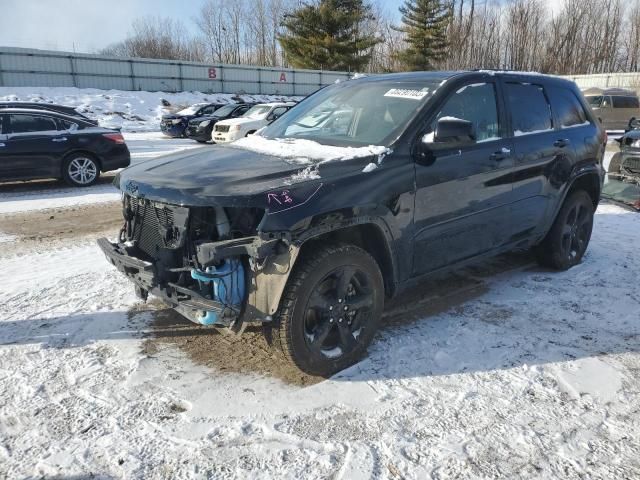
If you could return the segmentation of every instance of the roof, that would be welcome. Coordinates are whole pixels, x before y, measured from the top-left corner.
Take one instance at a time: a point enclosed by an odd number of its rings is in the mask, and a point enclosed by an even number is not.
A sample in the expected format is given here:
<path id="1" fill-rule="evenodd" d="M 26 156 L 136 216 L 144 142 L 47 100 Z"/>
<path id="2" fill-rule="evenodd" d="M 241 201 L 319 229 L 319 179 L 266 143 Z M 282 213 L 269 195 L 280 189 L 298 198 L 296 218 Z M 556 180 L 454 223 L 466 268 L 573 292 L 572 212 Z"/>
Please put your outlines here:
<path id="1" fill-rule="evenodd" d="M 80 120 L 89 123 L 93 123 L 91 120 L 79 114 L 78 115 L 66 114 L 62 112 L 53 110 L 40 109 L 32 108 L 0 108 L 0 114 L 22 113 L 31 114 L 44 115 L 42 114 L 52 115 L 64 119 L 72 120 L 76 121 Z"/>
<path id="2" fill-rule="evenodd" d="M 591 87 L 583 90 L 584 94 L 599 95 L 622 96 L 632 96 L 636 97 L 637 95 L 635 91 L 619 88 L 605 88 Z"/>
<path id="3" fill-rule="evenodd" d="M 483 76 L 490 77 L 497 76 L 504 76 L 512 78 L 520 78 L 528 80 L 539 79 L 543 78 L 545 82 L 551 82 L 559 84 L 569 84 L 576 85 L 572 81 L 555 76 L 534 72 L 529 72 L 502 70 L 479 69 L 477 70 L 441 71 L 431 71 L 409 72 L 385 74 L 366 75 L 353 80 L 366 82 L 371 81 L 424 81 L 426 80 L 442 82 L 454 78 L 474 77 Z"/>

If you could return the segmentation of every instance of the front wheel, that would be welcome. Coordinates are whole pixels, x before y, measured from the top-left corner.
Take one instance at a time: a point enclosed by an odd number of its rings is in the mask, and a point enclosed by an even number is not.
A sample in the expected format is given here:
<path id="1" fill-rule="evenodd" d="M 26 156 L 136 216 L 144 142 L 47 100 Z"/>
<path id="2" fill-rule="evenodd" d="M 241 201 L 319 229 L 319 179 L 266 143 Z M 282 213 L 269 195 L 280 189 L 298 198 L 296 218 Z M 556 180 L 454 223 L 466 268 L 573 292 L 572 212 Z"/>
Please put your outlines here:
<path id="1" fill-rule="evenodd" d="M 566 270 L 580 263 L 589 243 L 593 227 L 594 207 L 591 197 L 584 190 L 579 190 L 572 193 L 567 199 L 561 209 L 550 231 L 541 244 L 536 247 L 535 251 L 541 265 L 560 270 Z"/>
<path id="2" fill-rule="evenodd" d="M 302 258 L 289 279 L 274 326 L 274 341 L 278 344 L 284 356 L 301 370 L 312 375 L 329 376 L 355 363 L 363 356 L 372 340 L 379 325 L 384 305 L 384 286 L 381 272 L 375 260 L 363 249 L 350 245 L 335 245 L 321 247 Z"/>
<path id="3" fill-rule="evenodd" d="M 100 170 L 97 161 L 87 154 L 76 154 L 69 157 L 64 161 L 63 166 L 62 174 L 65 181 L 72 186 L 85 187 L 94 184 L 98 179 L 100 175 Z"/>

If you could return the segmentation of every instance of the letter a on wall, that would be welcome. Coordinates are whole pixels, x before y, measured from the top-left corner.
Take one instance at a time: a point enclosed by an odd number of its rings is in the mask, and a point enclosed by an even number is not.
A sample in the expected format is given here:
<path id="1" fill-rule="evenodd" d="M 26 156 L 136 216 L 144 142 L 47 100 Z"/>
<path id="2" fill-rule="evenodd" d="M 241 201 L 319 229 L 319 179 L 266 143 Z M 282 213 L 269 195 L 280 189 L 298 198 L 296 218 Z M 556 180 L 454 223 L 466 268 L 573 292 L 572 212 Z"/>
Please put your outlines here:
<path id="1" fill-rule="evenodd" d="M 287 82 L 286 76 L 285 72 L 281 72 L 279 81 L 282 82 Z"/>

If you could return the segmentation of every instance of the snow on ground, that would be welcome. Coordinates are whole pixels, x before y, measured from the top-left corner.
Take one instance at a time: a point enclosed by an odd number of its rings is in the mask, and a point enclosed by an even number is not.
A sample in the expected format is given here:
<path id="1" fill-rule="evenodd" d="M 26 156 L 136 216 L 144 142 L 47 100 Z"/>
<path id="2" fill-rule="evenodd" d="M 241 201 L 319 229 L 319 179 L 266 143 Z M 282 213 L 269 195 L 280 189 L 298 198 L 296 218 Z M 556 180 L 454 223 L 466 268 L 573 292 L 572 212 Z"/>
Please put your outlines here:
<path id="1" fill-rule="evenodd" d="M 185 352 L 170 343 L 156 351 L 146 349 L 140 332 L 153 332 L 156 312 L 140 310 L 129 283 L 107 263 L 92 241 L 79 239 L 65 247 L 0 256 L 0 470 L 9 478 L 41 477 L 158 478 L 398 479 L 447 478 L 638 478 L 640 474 L 640 342 L 637 239 L 640 235 L 640 216 L 611 205 L 599 207 L 591 246 L 583 264 L 565 273 L 551 272 L 508 258 L 463 271 L 451 283 L 471 281 L 479 287 L 461 299 L 448 299 L 444 308 L 418 310 L 410 303 L 387 315 L 387 325 L 376 338 L 368 358 L 331 379 L 304 388 L 286 384 L 272 377 L 221 371 L 193 363 Z M 417 304 L 435 288 L 431 282 L 415 294 Z M 511 262 L 510 269 L 494 266 Z"/>
<path id="2" fill-rule="evenodd" d="M 0 87 L 0 101 L 22 101 L 54 103 L 76 107 L 78 111 L 98 121 L 104 127 L 121 128 L 125 131 L 158 131 L 162 115 L 198 103 L 208 102 L 215 103 L 230 103 L 234 94 L 209 94 L 198 92 L 181 92 L 177 93 L 88 89 L 81 89 L 73 87 Z M 288 97 L 277 95 L 241 95 L 245 101 L 263 102 L 289 100 L 296 97 Z M 169 107 L 163 105 L 162 100 L 169 102 Z"/>
<path id="3" fill-rule="evenodd" d="M 63 186 L 53 186 L 50 181 L 41 188 L 21 189 L 17 191 L 7 188 L 0 189 L 0 214 L 14 213 L 53 208 L 68 207 L 93 203 L 101 203 L 120 200 L 120 193 L 109 183 L 101 183 L 85 188 L 75 188 L 59 183 Z M 131 163 L 133 164 L 162 155 L 201 146 L 194 141 L 189 139 L 175 139 L 167 137 L 159 132 L 147 132 L 143 133 L 124 133 L 124 137 L 131 152 Z"/>

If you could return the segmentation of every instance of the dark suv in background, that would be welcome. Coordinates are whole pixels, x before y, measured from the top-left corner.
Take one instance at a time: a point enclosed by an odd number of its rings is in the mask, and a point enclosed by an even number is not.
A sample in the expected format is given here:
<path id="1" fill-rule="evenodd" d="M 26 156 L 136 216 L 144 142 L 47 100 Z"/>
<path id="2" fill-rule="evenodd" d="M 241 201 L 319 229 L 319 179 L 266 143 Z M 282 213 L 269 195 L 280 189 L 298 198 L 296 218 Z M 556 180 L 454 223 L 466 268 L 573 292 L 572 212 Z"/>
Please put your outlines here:
<path id="1" fill-rule="evenodd" d="M 99 127 L 94 120 L 86 120 L 80 115 L 66 114 L 52 108 L 36 109 L 37 105 L 29 104 L 29 108 L 0 108 L 0 181 L 28 180 L 50 178 L 61 178 L 73 186 L 89 186 L 97 181 L 101 173 L 126 167 L 130 165 L 130 154 L 122 134 L 116 130 Z"/>
<path id="2" fill-rule="evenodd" d="M 328 86 L 297 105 L 259 133 L 226 146 L 185 153 L 169 162 L 158 158 L 121 171 L 116 181 L 122 191 L 125 225 L 116 244 L 102 238 L 98 243 L 109 260 L 134 283 L 141 298 L 152 291 L 191 321 L 241 332 L 247 325 L 261 325 L 284 356 L 305 372 L 327 376 L 357 361 L 373 339 L 381 319 L 385 299 L 420 281 L 426 276 L 515 249 L 534 249 L 541 264 L 563 271 L 581 262 L 588 245 L 603 181 L 602 160 L 606 144 L 605 133 L 574 82 L 548 76 L 502 72 L 424 72 L 372 76 Z"/>
<path id="3" fill-rule="evenodd" d="M 198 103 L 183 109 L 175 113 L 163 115 L 160 126 L 162 133 L 168 136 L 176 138 L 179 137 L 185 137 L 185 133 L 189 120 L 197 116 L 208 115 L 225 105 L 220 103 Z"/>
<path id="4" fill-rule="evenodd" d="M 239 117 L 245 114 L 256 103 L 241 103 L 237 104 L 228 104 L 212 113 L 196 117 L 189 120 L 186 132 L 186 136 L 201 143 L 204 143 L 212 140 L 212 132 L 215 125 L 218 121 Z"/>

